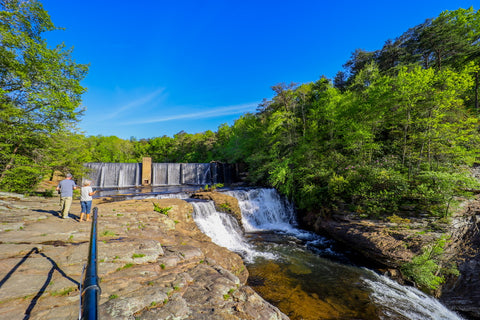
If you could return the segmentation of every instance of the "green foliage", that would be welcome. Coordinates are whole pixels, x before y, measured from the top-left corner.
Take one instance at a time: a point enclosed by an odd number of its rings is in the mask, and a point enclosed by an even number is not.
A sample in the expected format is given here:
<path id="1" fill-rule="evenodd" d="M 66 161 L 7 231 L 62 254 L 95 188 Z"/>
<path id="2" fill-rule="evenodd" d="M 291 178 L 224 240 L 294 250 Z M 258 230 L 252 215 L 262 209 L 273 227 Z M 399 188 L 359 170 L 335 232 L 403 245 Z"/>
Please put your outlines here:
<path id="1" fill-rule="evenodd" d="M 255 182 L 267 181 L 281 192 L 294 200 L 300 209 L 308 211 L 318 211 L 318 207 L 356 211 L 363 216 L 379 218 L 397 211 L 404 202 L 411 203 L 418 209 L 439 217 L 447 216 L 456 196 L 468 196 L 467 190 L 476 188 L 478 184 L 465 169 L 474 163 L 479 151 L 478 119 L 465 108 L 462 98 L 473 84 L 471 74 L 477 70 L 475 66 L 469 66 L 458 72 L 445 68 L 441 70 L 423 69 L 419 67 L 399 68 L 397 73 L 391 76 L 381 75 L 374 63 L 366 63 L 357 73 L 357 78 L 352 81 L 351 91 L 339 92 L 324 79 L 310 85 L 296 88 L 277 90 L 281 95 L 268 102 L 258 115 L 262 125 L 259 130 L 267 136 L 244 159 L 249 166 L 251 180 Z"/>
<path id="2" fill-rule="evenodd" d="M 442 270 L 441 265 L 440 267 L 442 257 L 447 238 L 444 235 L 433 244 L 425 248 L 424 249 L 422 254 L 415 257 L 409 263 L 405 263 L 401 268 L 403 275 L 413 281 L 422 289 L 427 291 L 430 290 L 435 290 L 445 281 L 445 274 L 458 272 L 457 268 L 451 268 Z"/>
<path id="3" fill-rule="evenodd" d="M 401 225 L 407 225 L 411 223 L 411 220 L 407 218 L 403 218 L 398 216 L 394 214 L 394 215 L 387 217 L 387 218 L 391 223 L 395 223 Z"/>
<path id="4" fill-rule="evenodd" d="M 141 158 L 144 151 L 141 148 L 143 141 L 136 142 L 134 141 L 121 139 L 115 136 L 91 136 L 83 140 L 83 146 L 84 144 L 84 149 L 88 151 L 89 158 L 85 162 L 105 162 L 122 163 L 141 162 Z M 138 151 L 142 152 L 139 155 Z"/>
<path id="5" fill-rule="evenodd" d="M 123 266 L 116 269 L 116 271 L 118 271 L 130 268 L 134 266 L 134 264 L 132 263 L 128 263 Z"/>
<path id="6" fill-rule="evenodd" d="M 7 191 L 21 193 L 26 193 L 32 190 L 32 187 L 36 186 L 43 176 L 43 170 L 37 166 L 17 165 L 5 172 L 3 179 L 0 179 L 0 189 Z"/>
<path id="7" fill-rule="evenodd" d="M 221 183 L 217 183 L 211 186 L 207 185 L 204 186 L 204 191 L 216 191 L 217 188 L 223 188 L 224 186 L 225 185 Z"/>
<path id="8" fill-rule="evenodd" d="M 114 232 L 110 230 L 106 230 L 102 232 L 101 235 L 102 236 L 109 237 L 113 237 L 118 235 Z"/>
<path id="9" fill-rule="evenodd" d="M 20 192 L 33 189 L 42 178 L 51 164 L 49 155 L 50 147 L 58 132 L 71 129 L 83 112 L 80 108 L 81 96 L 86 90 L 79 84 L 88 71 L 88 66 L 75 63 L 71 56 L 72 50 L 66 49 L 61 45 L 51 49 L 43 38 L 45 32 L 58 30 L 52 23 L 48 14 L 39 1 L 28 1 L 13 0 L 0 2 L 0 86 L 0 166 L 0 189 Z"/>
<path id="10" fill-rule="evenodd" d="M 162 207 L 157 204 L 153 202 L 152 202 L 154 207 L 154 211 L 158 212 L 165 215 L 168 215 L 168 212 L 173 208 L 171 207 Z"/>
<path id="11" fill-rule="evenodd" d="M 57 291 L 55 291 L 51 292 L 50 295 L 54 297 L 59 296 L 68 296 L 71 292 L 75 291 L 76 288 L 74 287 L 68 287 L 61 290 Z"/>
<path id="12" fill-rule="evenodd" d="M 231 211 L 231 207 L 229 203 L 221 203 L 219 206 L 222 210 Z"/>
<path id="13" fill-rule="evenodd" d="M 54 188 L 50 189 L 45 189 L 44 193 L 43 191 L 43 196 L 46 197 L 54 197 L 55 192 L 56 192 Z"/>

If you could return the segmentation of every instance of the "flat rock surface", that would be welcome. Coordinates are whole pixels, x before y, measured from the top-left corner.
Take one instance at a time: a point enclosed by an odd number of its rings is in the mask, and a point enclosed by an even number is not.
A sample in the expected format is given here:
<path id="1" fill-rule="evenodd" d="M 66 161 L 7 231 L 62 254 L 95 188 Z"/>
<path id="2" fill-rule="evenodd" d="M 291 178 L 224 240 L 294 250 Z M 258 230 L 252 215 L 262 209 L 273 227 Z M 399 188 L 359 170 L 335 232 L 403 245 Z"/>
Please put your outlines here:
<path id="1" fill-rule="evenodd" d="M 268 303 L 249 287 L 245 285 L 248 273 L 240 256 L 214 244 L 207 236 L 200 232 L 192 218 L 193 208 L 188 202 L 177 199 L 149 199 L 112 202 L 107 199 L 94 199 L 99 214 L 97 227 L 98 247 L 98 275 L 100 279 L 99 319 L 289 319 L 284 314 Z M 69 219 L 59 219 L 59 198 L 25 197 L 20 195 L 0 193 L 0 319 L 77 319 L 79 314 L 79 287 L 82 282 L 82 270 L 88 258 L 91 222 L 79 222 L 80 205 L 78 200 L 74 200 Z M 153 203 L 162 208 L 170 208 L 166 214 L 155 212 Z"/>

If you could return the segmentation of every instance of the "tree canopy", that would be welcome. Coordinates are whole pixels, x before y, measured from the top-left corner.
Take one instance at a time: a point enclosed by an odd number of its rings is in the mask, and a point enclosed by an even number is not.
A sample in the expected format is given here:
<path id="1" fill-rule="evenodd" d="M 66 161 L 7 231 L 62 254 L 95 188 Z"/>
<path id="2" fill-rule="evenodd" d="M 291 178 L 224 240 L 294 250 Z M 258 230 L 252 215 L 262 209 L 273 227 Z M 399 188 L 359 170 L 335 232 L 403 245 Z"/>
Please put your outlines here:
<path id="1" fill-rule="evenodd" d="M 81 96 L 86 90 L 79 83 L 86 75 L 88 69 L 86 65 L 75 63 L 71 56 L 72 50 L 66 49 L 63 44 L 50 49 L 42 36 L 46 32 L 56 29 L 39 1 L 0 0 L 0 161 L 0 187 L 13 190 L 24 190 L 40 179 L 49 165 L 47 155 L 49 148 L 57 133 L 70 129 L 72 125 L 78 121 L 82 113 L 80 108 Z"/>

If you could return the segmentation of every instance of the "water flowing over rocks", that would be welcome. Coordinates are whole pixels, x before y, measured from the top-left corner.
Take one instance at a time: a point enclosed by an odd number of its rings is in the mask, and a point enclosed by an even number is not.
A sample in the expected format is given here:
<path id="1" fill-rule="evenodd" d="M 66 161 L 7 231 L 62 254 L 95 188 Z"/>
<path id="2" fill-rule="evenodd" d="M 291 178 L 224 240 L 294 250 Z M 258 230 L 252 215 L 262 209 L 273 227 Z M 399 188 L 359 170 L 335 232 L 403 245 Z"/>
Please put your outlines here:
<path id="1" fill-rule="evenodd" d="M 99 208 L 98 235 L 98 272 L 101 290 L 99 313 L 101 319 L 286 319 L 289 318 L 268 303 L 249 287 L 245 285 L 248 273 L 240 256 L 216 245 L 198 229 L 192 217 L 193 210 L 190 203 L 177 199 L 152 199 L 112 202 L 107 199 L 96 199 L 93 204 Z M 87 262 L 91 222 L 77 222 L 80 210 L 79 201 L 75 200 L 71 210 L 71 219 L 59 219 L 58 214 L 58 198 L 25 197 L 9 194 L 0 194 L 0 319 L 77 319 L 79 310 L 79 287 L 83 265 Z M 153 201 L 162 208 L 170 208 L 166 214 L 154 211 Z M 233 197 L 229 202 L 234 203 Z"/>
<path id="2" fill-rule="evenodd" d="M 214 201 L 216 210 L 220 212 L 224 212 L 232 215 L 237 221 L 240 227 L 242 224 L 242 213 L 238 203 L 237 199 L 225 194 L 216 192 L 198 192 L 194 194 L 193 193 L 192 198 L 206 200 Z"/>
<path id="3" fill-rule="evenodd" d="M 325 234 L 335 239 L 354 252 L 358 253 L 379 268 L 383 268 L 390 277 L 401 283 L 405 283 L 399 270 L 402 264 L 410 262 L 413 257 L 422 253 L 422 248 L 438 240 L 445 233 L 449 238 L 445 247 L 443 263 L 446 265 L 453 262 L 457 265 L 461 276 L 450 276 L 442 287 L 434 293 L 447 307 L 462 314 L 469 319 L 480 319 L 480 263 L 480 200 L 478 196 L 475 200 L 465 201 L 462 208 L 452 216 L 449 223 L 440 223 L 438 219 L 418 218 L 409 217 L 409 223 L 393 222 L 381 220 L 376 221 L 361 219 L 355 216 L 346 214 L 335 214 L 328 217 L 316 217 L 312 215 L 305 218 L 305 223 L 316 232 L 320 234 Z"/>

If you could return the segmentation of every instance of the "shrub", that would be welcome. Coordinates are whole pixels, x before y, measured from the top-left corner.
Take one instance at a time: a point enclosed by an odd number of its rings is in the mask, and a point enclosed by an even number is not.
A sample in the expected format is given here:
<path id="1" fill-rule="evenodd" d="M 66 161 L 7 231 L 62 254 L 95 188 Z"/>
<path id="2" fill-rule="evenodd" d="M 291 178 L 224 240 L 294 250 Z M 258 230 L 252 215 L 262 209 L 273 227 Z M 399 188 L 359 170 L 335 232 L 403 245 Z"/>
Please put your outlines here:
<path id="1" fill-rule="evenodd" d="M 165 215 L 168 215 L 168 212 L 173 208 L 171 207 L 162 207 L 157 204 L 153 202 L 152 202 L 154 207 L 154 211 L 158 212 Z"/>
<path id="2" fill-rule="evenodd" d="M 419 288 L 425 291 L 436 290 L 443 283 L 445 279 L 444 275 L 448 273 L 455 273 L 456 268 L 450 266 L 450 269 L 442 269 L 440 264 L 447 238 L 443 236 L 433 244 L 424 248 L 423 253 L 413 258 L 412 261 L 404 264 L 401 269 L 403 275 L 417 284 Z"/>
<path id="3" fill-rule="evenodd" d="M 33 190 L 43 177 L 41 169 L 33 166 L 19 166 L 7 171 L 4 177 L 0 183 L 0 188 L 5 191 L 21 193 L 27 193 Z"/>

